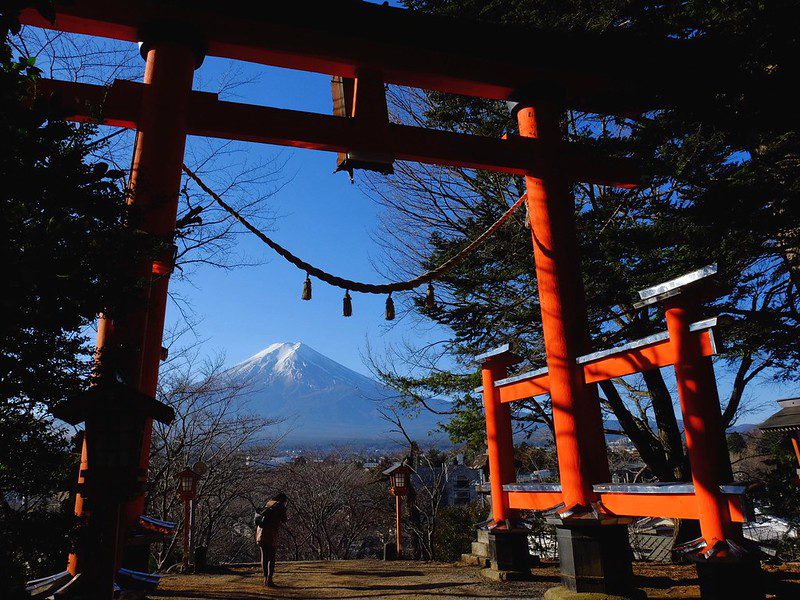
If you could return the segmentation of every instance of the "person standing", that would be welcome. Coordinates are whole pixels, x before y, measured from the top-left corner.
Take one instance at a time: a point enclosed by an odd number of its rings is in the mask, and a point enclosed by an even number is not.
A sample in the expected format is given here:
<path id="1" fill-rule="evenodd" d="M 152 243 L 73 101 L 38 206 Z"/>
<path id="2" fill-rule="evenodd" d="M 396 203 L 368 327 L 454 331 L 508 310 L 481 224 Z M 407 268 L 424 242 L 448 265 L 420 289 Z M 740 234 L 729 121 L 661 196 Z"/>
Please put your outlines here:
<path id="1" fill-rule="evenodd" d="M 268 587 L 275 587 L 273 580 L 275 569 L 278 534 L 281 523 L 286 521 L 286 512 L 287 496 L 281 492 L 269 499 L 262 510 L 256 512 L 255 518 L 256 532 L 256 543 L 259 547 L 261 555 L 261 562 L 264 578 L 264 584 Z"/>

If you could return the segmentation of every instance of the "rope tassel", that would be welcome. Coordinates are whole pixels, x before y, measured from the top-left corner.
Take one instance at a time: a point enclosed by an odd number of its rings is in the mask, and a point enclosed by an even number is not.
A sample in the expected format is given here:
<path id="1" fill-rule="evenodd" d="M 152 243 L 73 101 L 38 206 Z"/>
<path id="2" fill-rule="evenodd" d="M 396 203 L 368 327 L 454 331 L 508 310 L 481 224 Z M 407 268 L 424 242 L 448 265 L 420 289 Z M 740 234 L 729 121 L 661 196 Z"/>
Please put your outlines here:
<path id="1" fill-rule="evenodd" d="M 312 283 L 308 274 L 303 284 L 301 299 L 304 300 L 312 300 Z"/>
<path id="2" fill-rule="evenodd" d="M 348 290 L 346 290 L 345 295 L 343 299 L 343 311 L 342 313 L 344 317 L 348 317 L 352 316 L 352 302 L 351 297 Z"/>
<path id="3" fill-rule="evenodd" d="M 427 287 L 425 302 L 426 309 L 434 309 L 436 306 L 434 287 L 432 283 L 429 283 Z"/>
<path id="4" fill-rule="evenodd" d="M 385 313 L 385 320 L 391 321 L 395 319 L 395 308 L 391 293 L 390 293 L 386 300 Z"/>

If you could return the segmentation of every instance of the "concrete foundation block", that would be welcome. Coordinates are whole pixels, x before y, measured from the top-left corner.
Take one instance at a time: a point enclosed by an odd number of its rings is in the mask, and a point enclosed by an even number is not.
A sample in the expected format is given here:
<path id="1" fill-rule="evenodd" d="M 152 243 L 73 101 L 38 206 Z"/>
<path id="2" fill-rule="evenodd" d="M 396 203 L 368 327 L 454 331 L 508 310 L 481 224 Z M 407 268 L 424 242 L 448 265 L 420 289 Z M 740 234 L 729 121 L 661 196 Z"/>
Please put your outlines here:
<path id="1" fill-rule="evenodd" d="M 489 557 L 489 544 L 478 541 L 479 542 L 472 542 L 471 547 L 472 554 L 476 556 L 483 557 Z"/>
<path id="2" fill-rule="evenodd" d="M 629 543 L 627 526 L 614 524 L 605 525 L 600 522 L 590 523 L 573 523 L 563 522 L 556 525 L 557 538 L 563 587 L 570 592 L 604 594 L 611 597 L 634 597 L 632 562 L 633 556 Z"/>
<path id="3" fill-rule="evenodd" d="M 489 555 L 491 559 L 492 568 L 499 571 L 505 571 L 530 572 L 531 560 L 528 544 L 527 531 L 492 530 L 489 534 Z"/>
<path id="4" fill-rule="evenodd" d="M 760 561 L 756 560 L 741 559 L 741 560 L 695 562 L 702 600 L 727 600 L 733 598 L 744 600 L 763 600 L 766 596 L 765 583 Z"/>

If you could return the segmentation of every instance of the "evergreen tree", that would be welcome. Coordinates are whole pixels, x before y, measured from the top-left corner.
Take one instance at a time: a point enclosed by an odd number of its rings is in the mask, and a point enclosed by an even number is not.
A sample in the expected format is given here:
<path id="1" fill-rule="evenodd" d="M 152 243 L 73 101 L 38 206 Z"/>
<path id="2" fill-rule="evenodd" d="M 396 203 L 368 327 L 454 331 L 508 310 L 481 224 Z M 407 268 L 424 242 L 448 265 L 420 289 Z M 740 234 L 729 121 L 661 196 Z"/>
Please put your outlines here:
<path id="1" fill-rule="evenodd" d="M 0 17 L 0 197 L 0 241 L 4 257 L 3 292 L 0 298 L 0 471 L 0 597 L 16 597 L 25 579 L 64 570 L 72 506 L 56 493 L 69 489 L 77 474 L 76 458 L 64 429 L 53 423 L 47 409 L 84 388 L 91 369 L 91 348 L 87 330 L 99 313 L 118 314 L 138 302 L 137 283 L 126 268 L 136 253 L 147 252 L 148 243 L 125 223 L 131 223 L 120 173 L 90 159 L 96 145 L 93 127 L 72 125 L 61 120 L 48 100 L 35 95 L 40 74 L 33 60 L 15 58 L 8 39 L 19 30 L 14 3 L 5 4 Z"/>
<path id="2" fill-rule="evenodd" d="M 797 111 L 776 92 L 797 72 L 798 38 L 792 27 L 800 13 L 796 2 L 755 3 L 744 0 L 710 0 L 673 3 L 608 0 L 598 2 L 526 0 L 487 2 L 468 0 L 408 0 L 412 9 L 530 28 L 600 32 L 623 29 L 643 37 L 706 38 L 732 48 L 726 59 L 743 77 L 723 81 L 713 96 L 633 117 L 595 115 L 570 111 L 562 124 L 568 139 L 586 142 L 607 153 L 628 152 L 643 165 L 645 184 L 633 191 L 575 184 L 576 215 L 593 345 L 598 350 L 666 329 L 659 311 L 634 314 L 630 309 L 637 290 L 717 261 L 729 294 L 704 309 L 706 315 L 728 313 L 736 319 L 723 330 L 723 363 L 734 379 L 730 395 L 722 399 L 726 425 L 732 423 L 741 411 L 746 385 L 763 372 L 793 379 L 800 354 L 800 342 L 796 336 L 800 266 Z M 545 366 L 529 227 L 521 214 L 437 287 L 438 303 L 433 310 L 416 301 L 413 309 L 453 331 L 449 341 L 435 348 L 428 372 L 407 373 L 390 365 L 380 369 L 383 380 L 405 394 L 406 407 L 421 406 L 429 397 L 447 395 L 455 400 L 453 419 L 445 427 L 454 440 L 482 445 L 485 432 L 480 399 L 469 391 L 480 384 L 470 358 L 489 348 L 512 340 L 528 360 L 522 369 Z M 488 173 L 401 164 L 389 188 L 375 188 L 381 202 L 398 212 L 387 233 L 399 255 L 398 270 L 416 271 L 441 263 L 494 222 L 525 189 L 521 178 Z M 689 476 L 673 391 L 660 371 L 650 371 L 638 379 L 603 382 L 604 408 L 636 447 L 654 475 L 663 481 L 686 480 Z M 414 96 L 399 91 L 393 97 L 395 114 L 423 125 L 496 137 L 517 128 L 504 103 L 432 92 Z M 551 425 L 549 403 L 530 400 L 516 408 L 517 425 L 522 429 Z M 456 361 L 455 369 L 437 359 L 441 354 Z M 425 364 L 418 351 L 413 364 Z"/>

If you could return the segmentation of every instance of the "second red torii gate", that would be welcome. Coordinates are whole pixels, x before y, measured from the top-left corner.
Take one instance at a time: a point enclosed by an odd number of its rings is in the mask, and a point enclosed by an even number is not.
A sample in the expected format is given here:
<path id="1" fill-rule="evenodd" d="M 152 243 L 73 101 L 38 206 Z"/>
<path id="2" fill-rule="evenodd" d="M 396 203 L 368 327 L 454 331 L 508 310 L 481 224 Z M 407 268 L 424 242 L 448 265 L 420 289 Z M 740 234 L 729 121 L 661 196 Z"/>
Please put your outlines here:
<path id="1" fill-rule="evenodd" d="M 716 393 L 704 387 L 714 383 L 694 375 L 687 381 L 683 371 L 701 372 L 717 352 L 714 329 L 717 325 L 717 318 L 690 323 L 676 316 L 673 311 L 691 309 L 696 299 L 687 297 L 683 286 L 695 284 L 716 271 L 716 265 L 711 266 L 661 285 L 660 289 L 669 290 L 667 314 L 668 330 L 618 347 L 577 357 L 575 364 L 582 369 L 587 384 L 671 366 L 676 368 L 683 419 L 687 433 L 687 446 L 694 483 L 623 485 L 594 482 L 591 488 L 596 495 L 596 509 L 610 516 L 631 517 L 668 517 L 680 519 L 698 519 L 708 548 L 727 539 L 737 539 L 742 533 L 729 525 L 734 522 L 743 523 L 749 517 L 744 495 L 745 487 L 731 484 L 730 463 L 725 457 L 724 436 L 719 415 L 719 403 Z M 492 376 L 499 371 L 493 364 L 511 365 L 518 361 L 507 345 L 477 357 L 483 362 L 484 386 L 490 385 L 492 389 L 482 388 L 486 404 L 501 405 L 551 393 L 547 369 L 496 379 Z M 563 512 L 575 508 L 559 485 L 540 484 L 518 485 L 514 483 L 514 472 L 500 469 L 506 479 L 493 481 L 492 495 L 501 498 L 494 518 L 499 522 L 509 517 L 506 509 L 522 509 Z M 509 432 L 511 428 L 510 413 L 493 412 L 493 429 Z M 504 454 L 505 450 L 490 445 L 490 453 Z M 644 300 L 661 300 L 658 294 Z M 558 448 L 560 440 L 557 432 L 555 441 Z M 695 422 L 699 413 L 700 423 Z"/>

